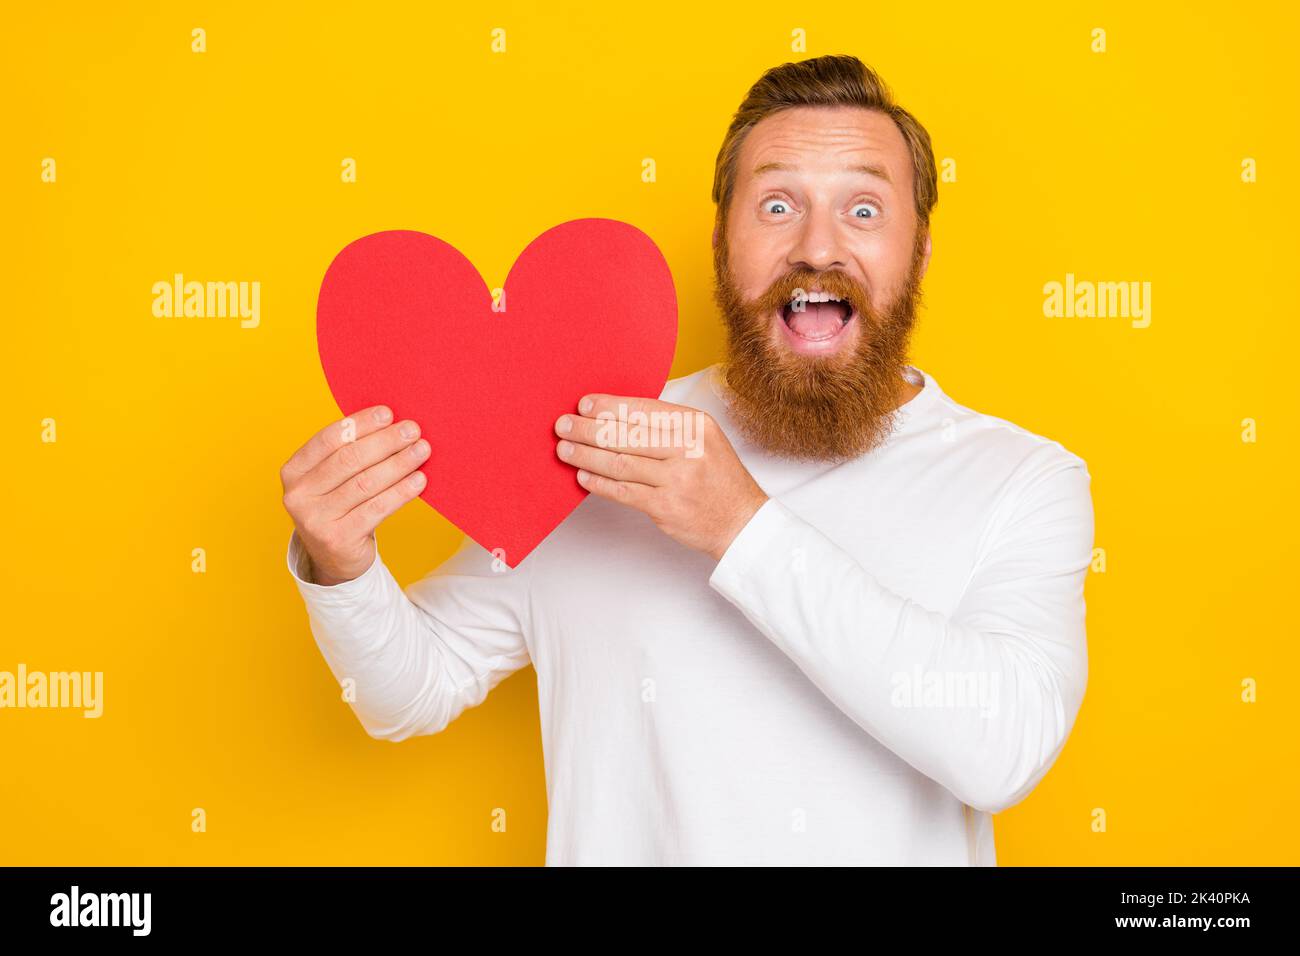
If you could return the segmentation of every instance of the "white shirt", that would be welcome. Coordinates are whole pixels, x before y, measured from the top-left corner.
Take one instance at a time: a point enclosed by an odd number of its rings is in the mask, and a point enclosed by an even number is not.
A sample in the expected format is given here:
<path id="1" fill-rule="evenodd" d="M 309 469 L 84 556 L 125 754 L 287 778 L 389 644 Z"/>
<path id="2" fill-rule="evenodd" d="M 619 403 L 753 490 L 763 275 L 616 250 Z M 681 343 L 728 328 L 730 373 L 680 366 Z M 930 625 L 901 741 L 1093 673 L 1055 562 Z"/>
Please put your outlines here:
<path id="1" fill-rule="evenodd" d="M 638 511 L 590 496 L 512 571 L 470 539 L 439 568 L 403 591 L 379 557 L 358 579 L 330 587 L 307 583 L 309 561 L 292 535 L 287 559 L 308 609 L 312 634 L 336 678 L 355 680 L 355 713 L 371 736 L 394 741 L 439 731 L 511 673 L 531 663 L 536 670 L 549 811 L 546 863 L 557 864 L 772 864 L 996 865 L 991 815 L 1022 800 L 1046 772 L 1066 742 L 1084 694 L 1087 670 L 1083 587 L 1093 548 L 1093 517 L 1086 464 L 1059 444 L 957 404 L 923 371 L 907 369 L 922 390 L 902 407 L 888 441 L 848 464 L 798 463 L 773 456 L 741 439 L 730 421 L 715 366 L 666 384 L 662 399 L 706 411 L 717 420 L 769 498 L 718 561 L 673 542 Z"/>

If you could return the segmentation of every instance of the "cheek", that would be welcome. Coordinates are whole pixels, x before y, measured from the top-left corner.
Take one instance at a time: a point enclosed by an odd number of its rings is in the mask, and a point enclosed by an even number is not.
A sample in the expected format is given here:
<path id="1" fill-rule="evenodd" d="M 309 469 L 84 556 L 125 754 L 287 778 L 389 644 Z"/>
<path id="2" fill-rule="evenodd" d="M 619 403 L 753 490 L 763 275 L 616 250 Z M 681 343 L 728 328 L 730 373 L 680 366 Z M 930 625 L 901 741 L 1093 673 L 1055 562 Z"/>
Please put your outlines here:
<path id="1" fill-rule="evenodd" d="M 910 242 L 900 243 L 892 240 L 887 243 L 883 242 L 874 244 L 870 248 L 859 251 L 858 262 L 868 280 L 873 305 L 877 308 L 883 307 L 905 283 L 911 263 L 912 247 Z"/>
<path id="2" fill-rule="evenodd" d="M 772 284 L 783 276 L 787 270 L 782 252 L 776 243 L 761 236 L 728 236 L 730 273 L 736 286 L 746 298 L 753 299 L 765 293 Z"/>

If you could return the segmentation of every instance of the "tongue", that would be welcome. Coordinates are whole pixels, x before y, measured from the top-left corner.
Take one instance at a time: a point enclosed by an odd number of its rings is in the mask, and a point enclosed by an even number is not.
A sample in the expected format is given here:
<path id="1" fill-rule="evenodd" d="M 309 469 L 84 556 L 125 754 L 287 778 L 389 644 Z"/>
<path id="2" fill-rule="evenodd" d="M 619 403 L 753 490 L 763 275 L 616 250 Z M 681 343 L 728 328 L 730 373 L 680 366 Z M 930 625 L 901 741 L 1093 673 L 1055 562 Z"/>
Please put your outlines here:
<path id="1" fill-rule="evenodd" d="M 808 339 L 824 339 L 832 337 L 841 330 L 843 312 L 841 307 L 834 303 L 813 303 L 809 302 L 804 304 L 804 311 L 791 311 L 788 325 L 795 334 Z"/>

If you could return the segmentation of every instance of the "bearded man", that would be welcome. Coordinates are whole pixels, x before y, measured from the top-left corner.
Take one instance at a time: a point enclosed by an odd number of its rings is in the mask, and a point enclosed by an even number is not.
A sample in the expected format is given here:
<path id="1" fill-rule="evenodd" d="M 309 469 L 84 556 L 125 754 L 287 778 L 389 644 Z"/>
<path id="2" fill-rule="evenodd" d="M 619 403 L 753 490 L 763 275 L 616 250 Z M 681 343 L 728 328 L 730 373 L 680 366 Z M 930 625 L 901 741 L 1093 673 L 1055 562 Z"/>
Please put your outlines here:
<path id="1" fill-rule="evenodd" d="M 547 864 L 803 864 L 994 865 L 992 815 L 1022 800 L 1047 772 L 1067 740 L 1085 691 L 1087 667 L 1083 586 L 1092 553 L 1093 518 L 1086 463 L 1056 443 L 956 403 L 906 355 L 928 261 L 937 179 L 929 135 L 858 58 L 832 55 L 772 68 L 752 87 L 731 123 L 716 161 L 715 295 L 729 334 L 726 362 L 669 383 L 659 399 L 591 394 L 556 422 L 556 452 L 591 495 L 513 571 L 469 539 L 449 561 L 403 591 L 377 555 L 375 526 L 421 490 L 429 444 L 382 406 L 321 430 L 282 469 L 286 506 L 295 522 L 287 556 L 319 647 L 337 678 L 353 682 L 355 713 L 371 736 L 394 741 L 440 731 L 508 675 L 531 663 L 536 669 L 549 808 Z M 609 420 L 631 413 L 653 422 L 699 420 L 695 441 L 610 442 Z"/>

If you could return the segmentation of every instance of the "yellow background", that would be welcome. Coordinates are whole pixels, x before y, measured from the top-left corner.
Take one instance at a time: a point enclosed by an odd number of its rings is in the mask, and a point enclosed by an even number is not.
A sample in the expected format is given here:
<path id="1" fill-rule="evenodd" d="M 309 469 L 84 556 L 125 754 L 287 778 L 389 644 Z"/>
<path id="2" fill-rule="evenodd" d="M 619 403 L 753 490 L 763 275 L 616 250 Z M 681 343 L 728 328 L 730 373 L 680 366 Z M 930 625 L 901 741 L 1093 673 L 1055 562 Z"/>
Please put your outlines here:
<path id="1" fill-rule="evenodd" d="M 635 223 L 658 242 L 674 272 L 682 313 L 675 376 L 718 360 L 724 339 L 709 293 L 712 163 L 732 110 L 764 68 L 822 53 L 854 53 L 878 69 L 958 168 L 934 215 L 934 255 L 914 357 L 958 401 L 1056 439 L 1089 462 L 1105 570 L 1088 581 L 1090 682 L 1073 738 L 1039 789 L 995 821 L 1000 864 L 1292 864 L 1300 862 L 1297 816 L 1296 431 L 1297 16 L 1282 4 L 1178 4 L 1147 13 L 1128 3 L 993 5 L 748 3 L 725 13 L 706 4 L 408 4 L 154 3 L 119 11 L 110 5 L 19 4 L 0 31 L 4 291 L 3 467 L 5 601 L 0 670 L 104 670 L 105 715 L 95 722 L 74 711 L 0 710 L 0 864 L 535 864 L 543 861 L 546 806 L 532 669 L 514 676 L 440 735 L 394 744 L 369 739 L 339 696 L 283 562 L 290 524 L 281 508 L 278 465 L 336 412 L 315 356 L 314 303 L 325 266 L 347 241 L 384 228 L 419 228 L 456 244 L 496 287 L 519 251 L 542 230 L 573 217 L 607 216 Z M 178 272 L 194 279 L 261 282 L 262 322 L 153 318 L 151 285 Z M 1043 284 L 1078 279 L 1152 282 L 1152 323 L 1043 317 Z M 381 529 L 381 548 L 404 584 L 449 555 L 460 533 L 418 501 Z M 357 159 L 358 183 L 340 182 L 343 157 Z M 1258 160 L 1258 183 L 1241 182 L 1242 158 Z M 490 52 L 491 28 L 506 28 L 506 53 Z M 207 30 L 207 53 L 190 52 L 193 27 Z M 207 810 L 207 833 L 191 833 L 192 808 Z M 57 182 L 40 182 L 42 158 L 57 160 Z M 1258 703 L 1240 701 L 1244 678 L 1258 681 Z M 190 571 L 194 547 L 207 549 L 207 573 Z M 57 443 L 40 442 L 45 417 L 57 419 Z M 1090 51 L 1094 27 L 1107 30 L 1107 52 Z M 1258 442 L 1241 441 L 1244 418 L 1258 421 Z M 657 182 L 641 181 L 644 157 L 657 161 Z M 790 49 L 793 29 L 807 30 L 807 52 Z M 1107 832 L 1092 832 L 1093 808 L 1106 810 Z M 490 828 L 496 807 L 507 810 L 507 832 Z"/>

